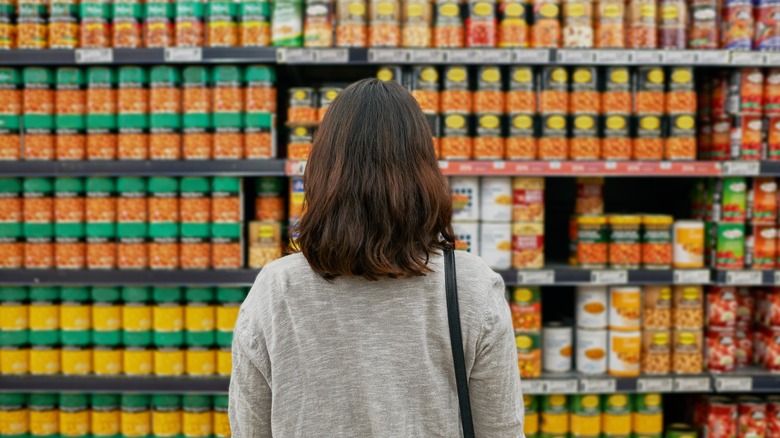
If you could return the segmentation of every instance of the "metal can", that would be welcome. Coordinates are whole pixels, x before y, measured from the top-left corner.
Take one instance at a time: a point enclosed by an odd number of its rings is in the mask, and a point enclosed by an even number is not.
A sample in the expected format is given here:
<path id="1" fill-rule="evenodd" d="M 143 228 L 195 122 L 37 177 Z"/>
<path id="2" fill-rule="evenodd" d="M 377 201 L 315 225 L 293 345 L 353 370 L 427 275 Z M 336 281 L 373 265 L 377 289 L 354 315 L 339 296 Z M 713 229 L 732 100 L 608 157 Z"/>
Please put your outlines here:
<path id="1" fill-rule="evenodd" d="M 518 353 L 518 363 L 521 377 L 526 378 L 535 378 L 540 377 L 542 368 L 542 361 L 540 345 L 540 334 L 537 332 L 516 332 L 516 345 Z"/>
<path id="2" fill-rule="evenodd" d="M 550 395 L 542 396 L 541 419 L 541 430 L 542 436 L 549 436 L 556 437 L 560 436 L 567 437 L 569 432 L 569 413 L 566 395 L 556 394 Z"/>
<path id="3" fill-rule="evenodd" d="M 610 331 L 609 336 L 609 355 L 608 368 L 609 374 L 620 377 L 635 377 L 639 375 L 640 369 L 641 341 L 641 333 L 638 331 Z"/>
<path id="4" fill-rule="evenodd" d="M 533 178 L 519 177 L 513 179 L 512 185 L 513 201 L 513 213 L 512 220 L 516 222 L 544 222 L 544 188 L 545 186 L 543 178 Z"/>
<path id="5" fill-rule="evenodd" d="M 671 425 L 670 425 L 666 433 L 665 438 L 698 438 L 698 432 L 688 424 L 676 423 Z"/>
<path id="6" fill-rule="evenodd" d="M 677 328 L 701 328 L 703 324 L 703 291 L 701 286 L 675 286 L 673 293 L 673 303 L 672 318 L 673 326 Z"/>
<path id="7" fill-rule="evenodd" d="M 538 396 L 523 394 L 524 406 L 524 434 L 527 436 L 535 436 L 539 431 L 539 417 Z"/>
<path id="8" fill-rule="evenodd" d="M 512 266 L 516 269 L 541 269 L 544 265 L 544 225 L 539 223 L 528 223 L 520 222 L 513 224 L 512 233 Z"/>
<path id="9" fill-rule="evenodd" d="M 607 371 L 607 341 L 608 337 L 607 330 L 603 329 L 591 329 L 577 328 L 576 351 L 576 363 L 578 372 L 586 374 L 605 374 Z"/>
<path id="10" fill-rule="evenodd" d="M 637 287 L 611 287 L 610 292 L 609 315 L 609 329 L 617 331 L 635 331 L 641 329 L 641 315 L 642 311 L 641 304 L 641 288 Z"/>
<path id="11" fill-rule="evenodd" d="M 703 365 L 702 354 L 702 333 L 701 329 L 676 329 L 671 333 L 673 334 L 672 349 L 672 371 L 677 374 L 697 374 L 702 372 Z"/>
<path id="12" fill-rule="evenodd" d="M 736 325 L 737 306 L 736 291 L 736 287 L 712 287 L 707 294 L 706 307 L 706 326 L 711 327 L 734 328 Z"/>
<path id="13" fill-rule="evenodd" d="M 768 370 L 774 372 L 780 371 L 780 328 L 766 328 L 763 333 L 763 337 L 764 355 L 763 359 L 764 367 Z"/>
<path id="14" fill-rule="evenodd" d="M 747 235 L 745 239 L 744 258 L 744 266 L 750 268 L 758 270 L 770 270 L 775 268 L 777 255 L 777 245 L 778 235 L 776 225 L 754 225 L 747 227 Z"/>
<path id="15" fill-rule="evenodd" d="M 510 305 L 514 329 L 521 332 L 526 331 L 533 332 L 537 332 L 542 329 L 541 314 L 542 313 L 541 292 L 539 288 L 531 287 L 516 287 L 513 292 Z"/>
<path id="16" fill-rule="evenodd" d="M 767 428 L 767 403 L 757 397 L 744 396 L 738 398 L 738 438 L 749 438 L 765 436 Z"/>
<path id="17" fill-rule="evenodd" d="M 670 331 L 662 329 L 658 330 L 647 329 L 642 332 L 643 337 L 641 361 L 642 365 L 642 372 L 646 374 L 668 374 L 671 368 L 671 356 Z"/>
<path id="18" fill-rule="evenodd" d="M 669 286 L 645 286 L 644 290 L 643 309 L 643 327 L 647 329 L 667 329 L 671 327 L 671 318 L 672 288 Z"/>
<path id="19" fill-rule="evenodd" d="M 769 396 L 767 399 L 767 436 L 771 437 L 780 436 L 780 396 Z"/>
<path id="20" fill-rule="evenodd" d="M 711 236 L 714 242 L 713 249 L 713 256 L 714 264 L 717 269 L 742 269 L 745 265 L 745 240 L 746 231 L 744 223 L 711 223 Z"/>
<path id="21" fill-rule="evenodd" d="M 480 219 L 480 214 L 479 210 L 480 202 L 480 198 L 479 181 L 477 177 L 452 177 L 450 180 L 450 186 L 453 208 L 452 220 L 457 221 L 476 221 Z"/>
<path id="22" fill-rule="evenodd" d="M 479 224 L 476 222 L 453 222 L 452 225 L 456 240 L 456 249 L 463 250 L 479 256 L 480 243 L 479 240 Z"/>
<path id="23" fill-rule="evenodd" d="M 637 394 L 634 396 L 633 431 L 637 436 L 660 436 L 663 432 L 663 407 L 661 394 L 651 393 L 646 394 Z"/>
<path id="24" fill-rule="evenodd" d="M 736 344 L 735 349 L 735 361 L 737 366 L 746 366 L 753 365 L 754 339 L 754 332 L 752 328 L 753 327 L 737 325 L 735 333 Z"/>
<path id="25" fill-rule="evenodd" d="M 512 198 L 513 194 L 512 187 L 512 180 L 508 177 L 486 177 L 481 179 L 481 220 L 486 221 L 507 222 L 512 220 Z"/>
<path id="26" fill-rule="evenodd" d="M 600 437 L 602 428 L 600 398 L 598 395 L 590 394 L 585 395 L 573 395 L 570 399 L 570 436 L 578 438 L 596 438 Z"/>
<path id="27" fill-rule="evenodd" d="M 707 368 L 710 372 L 730 372 L 734 370 L 736 363 L 736 333 L 734 329 L 723 329 L 711 328 L 707 330 L 706 341 L 706 348 L 705 352 Z"/>
<path id="28" fill-rule="evenodd" d="M 676 268 L 700 268 L 704 267 L 704 223 L 701 221 L 675 221 L 673 232 L 674 238 L 673 266 Z"/>
<path id="29" fill-rule="evenodd" d="M 607 327 L 608 320 L 607 305 L 607 288 L 602 286 L 578 286 L 576 294 L 576 316 L 577 326 L 581 328 L 594 329 L 602 329 Z"/>
<path id="30" fill-rule="evenodd" d="M 607 437 L 624 437 L 631 436 L 632 426 L 633 396 L 628 394 L 611 394 L 603 396 L 602 405 L 602 436 Z"/>
<path id="31" fill-rule="evenodd" d="M 512 225 L 507 221 L 506 223 L 482 223 L 480 226 L 480 238 L 478 239 L 480 244 L 479 255 L 491 269 L 502 270 L 506 270 L 511 268 L 512 242 Z"/>
<path id="32" fill-rule="evenodd" d="M 565 326 L 557 322 L 547 324 L 542 331 L 543 350 L 542 354 L 543 358 L 543 369 L 547 372 L 566 372 L 571 371 L 572 365 L 572 328 Z"/>

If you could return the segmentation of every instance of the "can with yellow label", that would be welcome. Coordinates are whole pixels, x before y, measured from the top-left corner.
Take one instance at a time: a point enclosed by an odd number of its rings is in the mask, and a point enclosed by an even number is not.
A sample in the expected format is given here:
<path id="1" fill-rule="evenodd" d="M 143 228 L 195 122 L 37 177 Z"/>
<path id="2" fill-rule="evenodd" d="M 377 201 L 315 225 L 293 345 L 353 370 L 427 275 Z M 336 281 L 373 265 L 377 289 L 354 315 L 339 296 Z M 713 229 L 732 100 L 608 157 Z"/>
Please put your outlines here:
<path id="1" fill-rule="evenodd" d="M 32 345 L 29 351 L 29 359 L 30 373 L 34 375 L 52 375 L 59 374 L 61 370 L 61 353 L 60 349 L 47 345 Z"/>
<path id="2" fill-rule="evenodd" d="M 61 292 L 60 319 L 61 327 L 61 341 L 63 346 L 77 346 L 81 347 L 89 345 L 92 341 L 91 331 L 92 327 L 91 308 L 89 304 L 90 294 L 89 289 L 85 287 L 62 287 Z"/>
<path id="3" fill-rule="evenodd" d="M 0 393 L 0 436 L 18 438 L 25 437 L 29 431 L 28 411 L 26 407 L 27 398 L 25 394 L 13 393 Z"/>
<path id="4" fill-rule="evenodd" d="M 113 287 L 93 287 L 91 291 L 92 303 L 93 341 L 94 345 L 113 346 L 118 345 L 121 341 L 122 315 L 122 308 L 119 304 L 120 296 L 120 289 Z"/>
<path id="5" fill-rule="evenodd" d="M 122 300 L 124 303 L 121 316 L 123 325 L 122 338 L 123 345 L 138 346 L 146 346 L 151 344 L 152 340 L 152 308 L 149 304 L 151 300 L 151 293 L 149 289 L 145 287 L 126 287 L 122 289 Z"/>
<path id="6" fill-rule="evenodd" d="M 633 400 L 631 395 L 627 394 L 612 394 L 603 396 L 602 409 L 602 433 L 604 438 L 609 438 L 630 437 L 632 432 L 632 416 Z"/>
<path id="7" fill-rule="evenodd" d="M 114 438 L 118 436 L 120 432 L 121 415 L 120 412 L 120 397 L 116 394 L 107 394 L 97 393 L 91 395 L 91 405 L 92 409 L 91 416 L 91 432 L 93 438 Z"/>
<path id="8" fill-rule="evenodd" d="M 67 375 L 86 375 L 92 373 L 92 349 L 88 347 L 70 346 L 64 346 L 61 351 L 61 362 L 62 374 Z"/>
<path id="9" fill-rule="evenodd" d="M 15 346 L 0 346 L 0 374 L 5 375 L 15 375 L 28 374 L 30 365 L 29 349 Z"/>
<path id="10" fill-rule="evenodd" d="M 185 299 L 187 303 L 185 310 L 185 343 L 188 345 L 212 345 L 215 341 L 215 310 L 213 304 L 215 297 L 214 289 L 208 288 L 191 288 L 185 289 Z"/>
<path id="11" fill-rule="evenodd" d="M 151 432 L 151 424 L 150 399 L 148 395 L 128 393 L 124 393 L 121 396 L 120 408 L 121 406 L 120 419 L 120 432 L 123 438 L 136 438 L 147 437 Z"/>
<path id="12" fill-rule="evenodd" d="M 5 345 L 20 345 L 28 343 L 29 329 L 29 324 L 28 307 L 26 303 L 29 297 L 28 290 L 23 287 L 0 287 L 0 346 Z"/>
<path id="13" fill-rule="evenodd" d="M 523 394 L 524 404 L 524 433 L 526 437 L 535 437 L 539 432 L 539 421 L 538 396 Z"/>
<path id="14" fill-rule="evenodd" d="M 208 437 L 212 435 L 213 431 L 212 406 L 212 397 L 206 395 L 188 394 L 183 396 L 182 402 L 183 410 L 183 433 L 185 437 L 190 438 Z"/>
<path id="15" fill-rule="evenodd" d="M 557 394 L 552 395 L 542 396 L 541 403 L 541 432 L 543 437 L 548 438 L 567 438 L 569 433 L 569 413 L 566 395 Z"/>
<path id="16" fill-rule="evenodd" d="M 599 438 L 601 433 L 601 401 L 599 395 L 590 394 L 585 395 L 573 395 L 570 399 L 570 426 L 572 438 Z"/>
<path id="17" fill-rule="evenodd" d="M 168 394 L 156 394 L 152 396 L 152 435 L 158 437 L 173 438 L 181 436 L 182 432 L 181 396 Z"/>
<path id="18" fill-rule="evenodd" d="M 29 325 L 30 331 L 29 339 L 31 344 L 40 345 L 54 345 L 60 342 L 60 311 L 59 307 L 56 303 L 60 300 L 60 292 L 58 287 L 30 287 Z"/>
<path id="19" fill-rule="evenodd" d="M 29 426 L 30 436 L 35 438 L 52 437 L 56 436 L 59 431 L 59 422 L 58 397 L 56 394 L 44 393 L 34 393 L 29 395 L 29 399 L 28 403 L 29 409 Z"/>
<path id="20" fill-rule="evenodd" d="M 213 433 L 216 438 L 231 438 L 231 432 L 228 415 L 228 408 L 229 400 L 227 395 L 217 395 L 213 397 L 214 409 L 214 429 Z M 528 408 L 526 408 L 526 415 L 528 412 Z M 527 416 L 526 418 L 526 425 L 527 423 Z"/>
<path id="21" fill-rule="evenodd" d="M 59 395 L 59 405 L 60 409 L 59 426 L 60 436 L 71 438 L 87 437 L 90 433 L 90 419 L 89 400 L 87 394 L 82 394 L 65 393 Z"/>
<path id="22" fill-rule="evenodd" d="M 184 342 L 184 308 L 181 303 L 183 299 L 183 295 L 180 288 L 171 287 L 155 287 L 153 290 L 153 299 L 155 303 L 153 310 L 153 337 L 155 345 L 160 346 L 182 345 Z"/>
<path id="23" fill-rule="evenodd" d="M 634 434 L 640 436 L 660 436 L 663 432 L 663 407 L 661 394 L 653 393 L 647 394 L 635 394 L 635 409 L 632 415 L 633 429 Z"/>

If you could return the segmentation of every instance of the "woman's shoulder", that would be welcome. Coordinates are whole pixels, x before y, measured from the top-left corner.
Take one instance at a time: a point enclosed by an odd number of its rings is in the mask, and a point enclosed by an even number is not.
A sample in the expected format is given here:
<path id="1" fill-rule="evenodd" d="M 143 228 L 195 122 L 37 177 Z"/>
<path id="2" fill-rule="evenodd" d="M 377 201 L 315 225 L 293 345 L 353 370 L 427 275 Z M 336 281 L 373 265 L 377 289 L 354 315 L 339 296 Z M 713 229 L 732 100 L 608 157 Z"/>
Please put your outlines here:
<path id="1" fill-rule="evenodd" d="M 491 282 L 503 279 L 496 273 L 485 263 L 483 259 L 468 252 L 464 251 L 455 251 L 456 257 L 456 270 L 459 281 L 463 277 L 484 283 Z"/>

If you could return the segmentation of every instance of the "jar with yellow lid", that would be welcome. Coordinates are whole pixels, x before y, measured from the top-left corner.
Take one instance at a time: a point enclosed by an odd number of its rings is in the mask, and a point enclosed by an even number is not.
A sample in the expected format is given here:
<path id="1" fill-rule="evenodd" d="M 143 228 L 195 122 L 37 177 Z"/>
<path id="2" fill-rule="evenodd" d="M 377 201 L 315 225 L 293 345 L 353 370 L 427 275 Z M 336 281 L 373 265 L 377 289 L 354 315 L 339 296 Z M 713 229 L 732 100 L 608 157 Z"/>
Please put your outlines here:
<path id="1" fill-rule="evenodd" d="M 610 227 L 610 235 L 608 252 L 609 254 L 609 263 L 611 267 L 623 269 L 638 269 L 641 263 L 641 242 L 640 238 L 641 216 L 635 215 L 611 215 L 608 220 Z"/>
<path id="2" fill-rule="evenodd" d="M 673 217 L 668 215 L 646 215 L 642 217 L 642 234 L 641 238 L 642 254 L 642 263 L 645 269 L 670 269 L 673 261 L 673 236 L 672 231 L 673 221 Z"/>
<path id="3" fill-rule="evenodd" d="M 607 230 L 607 218 L 604 216 L 582 216 L 577 219 L 577 262 L 581 267 L 590 269 L 597 268 L 604 268 L 607 264 L 608 247 Z"/>

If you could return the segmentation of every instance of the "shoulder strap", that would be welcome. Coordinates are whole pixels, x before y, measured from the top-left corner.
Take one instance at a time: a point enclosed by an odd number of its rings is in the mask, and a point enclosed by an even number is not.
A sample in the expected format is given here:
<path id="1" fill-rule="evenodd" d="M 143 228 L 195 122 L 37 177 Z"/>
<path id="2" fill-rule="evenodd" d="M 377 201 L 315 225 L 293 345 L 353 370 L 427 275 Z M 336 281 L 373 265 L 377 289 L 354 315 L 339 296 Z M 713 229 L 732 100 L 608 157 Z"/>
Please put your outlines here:
<path id="1" fill-rule="evenodd" d="M 464 354 L 458 302 L 455 261 L 454 252 L 450 249 L 445 249 L 444 254 L 446 297 L 451 347 L 453 357 L 463 433 L 464 438 L 474 438 L 474 432 Z"/>

